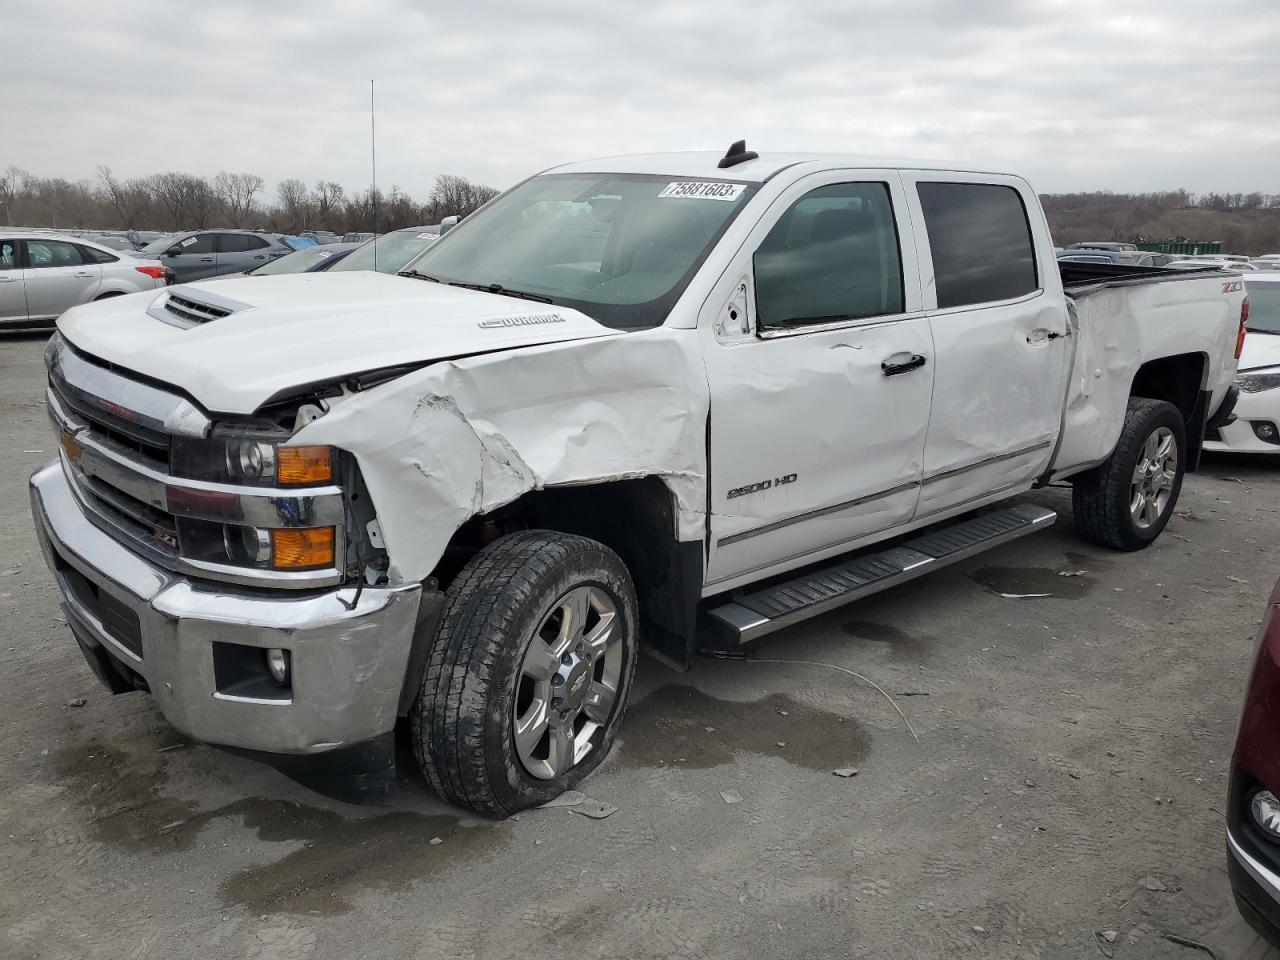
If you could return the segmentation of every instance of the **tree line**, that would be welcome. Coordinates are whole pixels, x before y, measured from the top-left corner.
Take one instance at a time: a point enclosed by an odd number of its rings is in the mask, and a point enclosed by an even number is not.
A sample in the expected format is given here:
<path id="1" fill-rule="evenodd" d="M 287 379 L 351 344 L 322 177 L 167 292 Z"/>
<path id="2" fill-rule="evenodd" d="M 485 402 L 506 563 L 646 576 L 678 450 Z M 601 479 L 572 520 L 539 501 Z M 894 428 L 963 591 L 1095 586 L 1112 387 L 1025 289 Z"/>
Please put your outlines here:
<path id="1" fill-rule="evenodd" d="M 1177 239 L 1224 242 L 1227 253 L 1259 254 L 1280 252 L 1280 194 L 1240 193 L 1195 195 L 1183 190 L 1163 192 L 1128 194 L 1101 192 L 1043 195 L 1041 199 L 1056 243 L 1061 244 L 1082 241 L 1113 240 L 1131 242 Z"/>
<path id="2" fill-rule="evenodd" d="M 102 166 L 94 179 L 77 181 L 40 177 L 10 165 L 0 180 L 0 214 L 9 225 L 93 229 L 146 229 L 171 230 L 216 227 L 260 228 L 285 233 L 327 229 L 336 233 L 381 231 L 437 222 L 450 215 L 466 216 L 499 192 L 458 175 L 439 175 L 426 201 L 417 201 L 393 185 L 388 193 L 370 188 L 348 193 L 341 184 L 321 179 L 310 185 L 299 179 L 285 179 L 276 185 L 273 197 L 266 194 L 264 178 L 254 174 L 221 172 L 212 177 L 173 172 L 122 180 Z M 1253 254 L 1280 252 L 1280 194 L 1248 193 L 1194 193 L 1178 190 L 1137 194 L 1098 192 L 1042 195 L 1041 199 L 1057 244 L 1094 240 L 1142 241 L 1180 238 L 1224 242 L 1228 251 Z"/>
<path id="3" fill-rule="evenodd" d="M 219 227 L 260 229 L 293 234 L 310 230 L 328 230 L 337 233 L 386 231 L 414 225 L 437 223 L 446 216 L 469 214 L 499 192 L 495 189 L 449 173 L 438 176 L 428 197 L 420 202 L 393 185 L 388 192 L 371 188 L 348 193 L 340 183 L 320 180 L 310 186 L 300 179 L 286 179 L 277 184 L 273 196 L 265 194 L 265 180 L 256 174 L 221 172 L 212 177 L 172 172 L 127 179 L 118 178 L 108 167 L 99 167 L 95 179 L 74 181 L 41 177 L 11 165 L 0 178 L 0 214 L 7 225 L 73 229 L 148 229 L 165 231 Z"/>

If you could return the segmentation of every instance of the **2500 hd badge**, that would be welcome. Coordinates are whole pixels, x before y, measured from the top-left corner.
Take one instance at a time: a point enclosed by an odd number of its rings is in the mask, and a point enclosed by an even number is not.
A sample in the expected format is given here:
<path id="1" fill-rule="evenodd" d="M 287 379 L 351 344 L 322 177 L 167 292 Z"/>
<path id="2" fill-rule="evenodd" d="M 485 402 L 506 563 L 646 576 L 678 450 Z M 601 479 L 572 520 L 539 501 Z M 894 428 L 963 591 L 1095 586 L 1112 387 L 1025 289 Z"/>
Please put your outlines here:
<path id="1" fill-rule="evenodd" d="M 757 482 L 732 489 L 726 495 L 727 499 L 731 499 L 781 486 L 795 482 L 799 474 L 792 473 L 774 479 Z"/>

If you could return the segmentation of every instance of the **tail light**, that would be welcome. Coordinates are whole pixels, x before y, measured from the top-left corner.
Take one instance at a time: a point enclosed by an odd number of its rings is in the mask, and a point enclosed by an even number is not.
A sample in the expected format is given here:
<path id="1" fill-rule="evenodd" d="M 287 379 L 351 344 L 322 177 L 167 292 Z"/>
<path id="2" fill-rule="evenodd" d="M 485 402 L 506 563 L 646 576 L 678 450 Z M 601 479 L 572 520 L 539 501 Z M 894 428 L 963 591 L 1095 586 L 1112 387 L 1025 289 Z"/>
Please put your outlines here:
<path id="1" fill-rule="evenodd" d="M 166 275 L 166 267 L 159 265 L 146 265 L 142 266 L 136 266 L 135 270 L 154 279 L 164 279 Z"/>
<path id="2" fill-rule="evenodd" d="M 1241 357 L 1245 341 L 1246 331 L 1246 327 L 1249 316 L 1250 304 L 1249 299 L 1246 295 L 1242 302 L 1239 327 L 1235 351 L 1235 357 L 1238 361 Z"/>

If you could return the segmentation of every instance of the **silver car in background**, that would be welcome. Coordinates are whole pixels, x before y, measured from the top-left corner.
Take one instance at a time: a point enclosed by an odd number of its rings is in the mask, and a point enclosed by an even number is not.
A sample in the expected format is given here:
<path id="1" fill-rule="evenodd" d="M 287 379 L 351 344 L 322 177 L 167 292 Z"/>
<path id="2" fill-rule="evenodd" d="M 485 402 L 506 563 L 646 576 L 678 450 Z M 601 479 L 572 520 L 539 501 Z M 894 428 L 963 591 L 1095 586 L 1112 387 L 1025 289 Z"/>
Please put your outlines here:
<path id="1" fill-rule="evenodd" d="M 27 329 L 51 327 L 63 312 L 73 306 L 109 297 L 155 289 L 166 285 L 166 269 L 161 263 L 112 250 L 84 238 L 32 232 L 6 232 L 0 227 L 0 330 Z"/>

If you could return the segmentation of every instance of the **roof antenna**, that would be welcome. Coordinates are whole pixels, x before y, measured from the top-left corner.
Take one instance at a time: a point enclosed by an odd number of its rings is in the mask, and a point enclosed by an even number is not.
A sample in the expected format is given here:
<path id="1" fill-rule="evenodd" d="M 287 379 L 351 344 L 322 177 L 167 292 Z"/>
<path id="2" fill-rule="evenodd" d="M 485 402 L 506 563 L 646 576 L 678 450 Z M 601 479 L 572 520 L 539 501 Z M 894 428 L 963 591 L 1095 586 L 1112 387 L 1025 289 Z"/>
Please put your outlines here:
<path id="1" fill-rule="evenodd" d="M 758 159 L 758 153 L 746 150 L 746 140 L 738 140 L 732 144 L 726 154 L 718 163 L 718 167 L 722 169 L 731 167 L 751 160 Z"/>
<path id="2" fill-rule="evenodd" d="M 373 210 L 373 270 L 377 272 L 377 251 L 376 242 L 378 238 L 378 196 L 376 184 L 376 152 L 374 82 L 371 78 L 370 85 L 370 125 L 371 147 L 371 186 Z"/>

